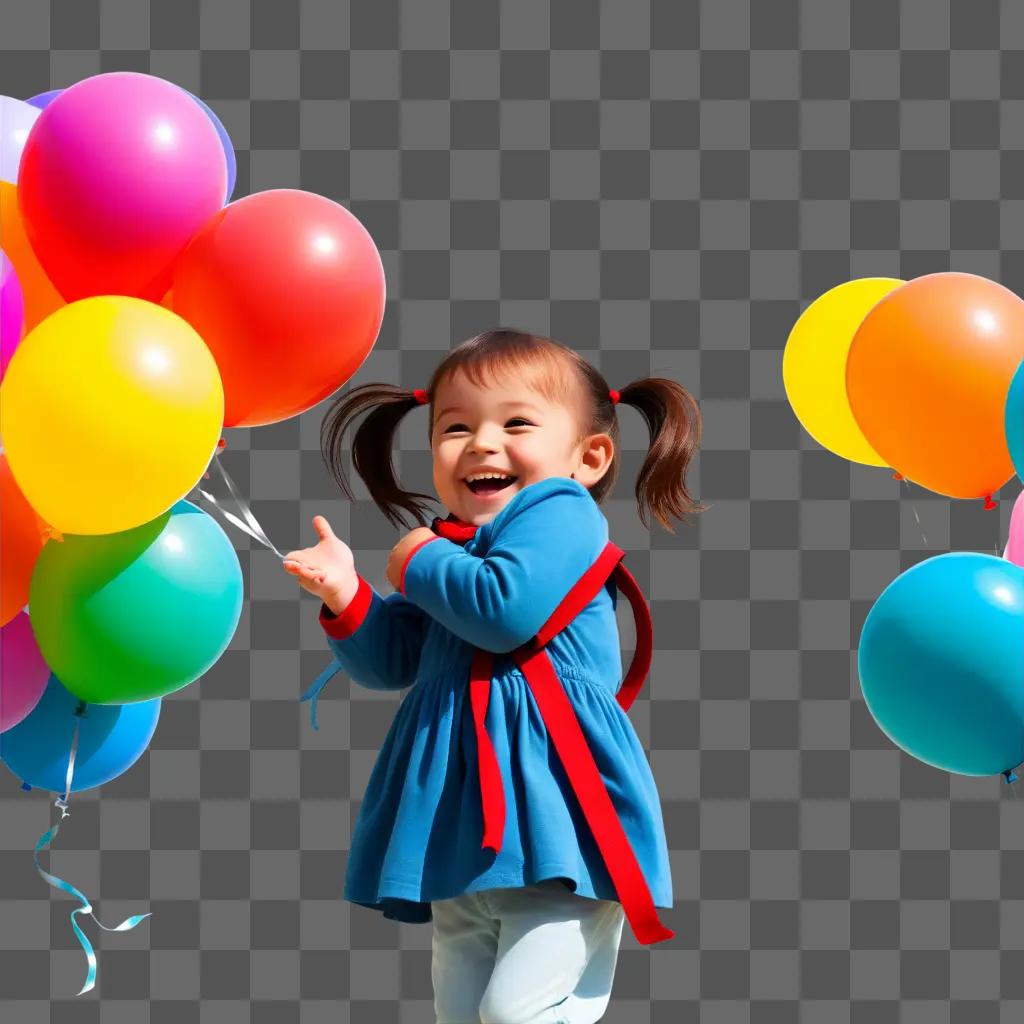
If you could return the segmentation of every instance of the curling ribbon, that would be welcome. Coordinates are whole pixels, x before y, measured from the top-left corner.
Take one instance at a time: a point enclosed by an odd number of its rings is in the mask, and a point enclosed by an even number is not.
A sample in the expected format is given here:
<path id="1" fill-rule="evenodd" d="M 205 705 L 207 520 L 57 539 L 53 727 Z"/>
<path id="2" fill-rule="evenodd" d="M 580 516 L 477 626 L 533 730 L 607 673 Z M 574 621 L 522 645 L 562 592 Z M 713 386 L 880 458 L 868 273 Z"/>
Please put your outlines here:
<path id="1" fill-rule="evenodd" d="M 83 994 L 95 987 L 97 964 L 93 946 L 75 919 L 76 915 L 82 913 L 91 916 L 98 926 L 107 931 L 128 931 L 152 914 L 133 915 L 115 927 L 104 926 L 95 915 L 87 897 L 79 890 L 64 880 L 45 871 L 40 864 L 38 857 L 39 852 L 49 845 L 59 832 L 60 821 L 39 838 L 33 855 L 37 870 L 43 879 L 52 886 L 68 893 L 80 901 L 81 905 L 70 912 L 71 924 L 87 959 L 87 975 L 85 983 L 77 995 Z M 61 809 L 61 821 L 70 815 L 68 808 L 68 799 L 70 795 L 81 719 L 84 715 L 86 705 L 84 701 L 79 703 L 74 714 L 76 718 L 68 767 L 64 794 L 55 801 L 55 806 Z"/>
<path id="2" fill-rule="evenodd" d="M 223 506 L 214 495 L 197 484 L 196 489 L 203 499 L 216 509 L 226 520 L 272 551 L 283 561 L 285 557 L 270 540 L 225 468 L 218 456 L 221 449 L 224 445 L 222 440 L 210 464 L 215 466 L 223 478 L 229 492 L 241 512 L 244 522 Z"/>

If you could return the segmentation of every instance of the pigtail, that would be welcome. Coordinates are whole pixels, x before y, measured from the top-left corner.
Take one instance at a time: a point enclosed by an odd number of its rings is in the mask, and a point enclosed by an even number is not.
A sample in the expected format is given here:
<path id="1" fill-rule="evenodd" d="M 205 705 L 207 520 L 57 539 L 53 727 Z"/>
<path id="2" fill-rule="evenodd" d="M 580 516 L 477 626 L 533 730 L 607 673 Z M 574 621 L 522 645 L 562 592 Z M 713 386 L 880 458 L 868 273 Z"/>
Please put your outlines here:
<path id="1" fill-rule="evenodd" d="M 369 383 L 357 387 L 337 398 L 326 414 L 321 426 L 321 450 L 329 471 L 343 493 L 351 500 L 355 498 L 344 471 L 342 439 L 345 432 L 363 411 L 371 410 L 356 430 L 352 442 L 352 466 L 365 483 L 372 499 L 392 525 L 398 528 L 408 527 L 400 512 L 407 512 L 413 517 L 414 525 L 423 525 L 431 512 L 426 502 L 434 502 L 432 496 L 403 490 L 397 479 L 393 462 L 393 451 L 397 429 L 404 416 L 419 404 L 413 392 L 387 383 Z"/>
<path id="2" fill-rule="evenodd" d="M 699 446 L 702 426 L 701 414 L 695 400 L 688 391 L 675 381 L 664 378 L 645 378 L 632 383 L 620 391 L 620 402 L 636 408 L 645 420 L 650 436 L 650 447 L 637 479 L 636 492 L 638 510 L 643 525 L 648 526 L 647 510 L 670 532 L 675 533 L 669 519 L 683 521 L 706 508 L 693 499 L 687 487 L 685 477 L 687 469 Z"/>

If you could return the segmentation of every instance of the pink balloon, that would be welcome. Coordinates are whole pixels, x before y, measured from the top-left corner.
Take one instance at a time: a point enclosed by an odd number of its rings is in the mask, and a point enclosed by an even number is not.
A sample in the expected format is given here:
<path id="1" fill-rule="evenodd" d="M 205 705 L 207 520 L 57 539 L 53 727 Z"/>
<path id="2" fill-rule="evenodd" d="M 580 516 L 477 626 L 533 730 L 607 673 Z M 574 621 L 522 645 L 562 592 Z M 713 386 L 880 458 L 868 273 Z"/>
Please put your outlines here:
<path id="1" fill-rule="evenodd" d="M 0 630 L 0 734 L 21 722 L 35 708 L 45 689 L 51 672 L 39 650 L 31 626 L 29 616 L 23 609 Z"/>
<path id="2" fill-rule="evenodd" d="M 22 291 L 12 262 L 0 250 L 0 379 L 2 379 L 8 364 L 21 338 L 24 319 L 24 309 Z"/>
<path id="3" fill-rule="evenodd" d="M 122 294 L 159 302 L 169 287 L 171 264 L 203 224 L 223 206 L 227 182 L 226 160 L 217 131 L 203 110 L 186 91 L 160 78 L 133 72 L 117 72 L 92 76 L 67 88 L 44 109 L 33 126 L 23 152 L 18 181 L 19 203 L 32 247 L 48 277 L 67 302 L 99 294 Z"/>
<path id="4" fill-rule="evenodd" d="M 1011 515 L 1008 540 L 1003 557 L 1024 569 L 1024 491 L 1022 491 L 1016 499 Z"/>

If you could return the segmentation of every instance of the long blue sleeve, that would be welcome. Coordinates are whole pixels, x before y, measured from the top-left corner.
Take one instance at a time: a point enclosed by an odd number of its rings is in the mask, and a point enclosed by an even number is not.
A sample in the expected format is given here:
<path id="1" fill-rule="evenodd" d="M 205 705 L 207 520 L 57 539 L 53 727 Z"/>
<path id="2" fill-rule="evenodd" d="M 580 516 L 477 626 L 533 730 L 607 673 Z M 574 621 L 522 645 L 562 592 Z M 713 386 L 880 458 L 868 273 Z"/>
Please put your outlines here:
<path id="1" fill-rule="evenodd" d="M 407 598 L 457 636 L 476 647 L 497 653 L 510 652 L 534 636 L 568 592 L 599 555 L 608 540 L 607 520 L 583 485 L 571 479 L 557 476 L 523 488 L 479 534 L 484 542 L 481 555 L 469 553 L 445 538 L 427 542 L 414 553 L 406 565 L 403 586 Z"/>
<path id="2" fill-rule="evenodd" d="M 332 626 L 333 620 L 322 610 L 320 620 L 325 629 L 329 647 L 344 671 L 354 680 L 371 689 L 394 690 L 409 686 L 415 681 L 426 625 L 426 616 L 418 607 L 398 592 L 383 598 L 367 584 L 362 583 L 369 591 L 369 602 L 364 611 L 359 609 L 355 619 L 350 616 L 346 627 L 353 632 L 343 637 L 330 633 L 347 631 Z"/>

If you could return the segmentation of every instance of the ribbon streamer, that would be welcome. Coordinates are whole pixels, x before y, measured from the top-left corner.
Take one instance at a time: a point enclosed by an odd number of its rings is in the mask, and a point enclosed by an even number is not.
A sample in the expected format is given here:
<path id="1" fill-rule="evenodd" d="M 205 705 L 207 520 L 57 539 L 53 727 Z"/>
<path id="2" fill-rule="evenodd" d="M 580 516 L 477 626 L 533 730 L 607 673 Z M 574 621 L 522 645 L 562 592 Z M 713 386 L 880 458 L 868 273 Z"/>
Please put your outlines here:
<path id="1" fill-rule="evenodd" d="M 211 462 L 219 471 L 232 498 L 237 505 L 245 521 L 244 522 L 226 508 L 214 495 L 197 484 L 196 489 L 203 499 L 216 509 L 226 520 L 272 551 L 283 561 L 285 557 L 270 540 L 220 460 L 219 455 L 219 447 Z"/>
<path id="2" fill-rule="evenodd" d="M 300 703 L 311 700 L 311 724 L 314 731 L 318 731 L 317 716 L 317 702 L 320 692 L 327 683 L 337 672 L 341 671 L 342 666 L 335 658 L 320 674 L 306 692 L 299 699 Z"/>
<path id="3" fill-rule="evenodd" d="M 49 845 L 58 834 L 61 822 L 70 815 L 68 808 L 68 800 L 71 790 L 81 719 L 84 715 L 86 705 L 83 700 L 74 713 L 76 718 L 66 778 L 66 786 L 63 795 L 56 800 L 54 805 L 61 809 L 61 820 L 41 836 L 35 847 L 33 856 L 37 870 L 43 879 L 52 886 L 68 893 L 80 901 L 81 905 L 70 912 L 71 924 L 87 959 L 87 974 L 85 983 L 77 995 L 83 994 L 95 987 L 97 964 L 95 953 L 92 945 L 75 918 L 78 913 L 87 914 L 105 931 L 126 931 L 132 929 L 152 913 L 131 916 L 116 927 L 104 926 L 95 915 L 87 897 L 79 890 L 64 880 L 45 871 L 39 863 L 38 853 Z"/>
<path id="4" fill-rule="evenodd" d="M 218 457 L 223 441 L 211 461 L 219 471 L 231 496 L 234 500 L 244 518 L 244 522 L 222 505 L 213 494 L 197 485 L 196 489 L 200 495 L 228 521 L 264 546 L 271 550 L 283 561 L 285 557 L 270 540 Z M 306 692 L 299 699 L 299 703 L 311 701 L 311 724 L 314 731 L 318 731 L 317 710 L 317 702 L 320 692 L 335 674 L 341 670 L 341 664 L 335 659 L 323 670 Z"/>

